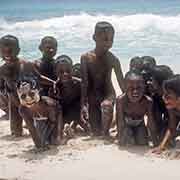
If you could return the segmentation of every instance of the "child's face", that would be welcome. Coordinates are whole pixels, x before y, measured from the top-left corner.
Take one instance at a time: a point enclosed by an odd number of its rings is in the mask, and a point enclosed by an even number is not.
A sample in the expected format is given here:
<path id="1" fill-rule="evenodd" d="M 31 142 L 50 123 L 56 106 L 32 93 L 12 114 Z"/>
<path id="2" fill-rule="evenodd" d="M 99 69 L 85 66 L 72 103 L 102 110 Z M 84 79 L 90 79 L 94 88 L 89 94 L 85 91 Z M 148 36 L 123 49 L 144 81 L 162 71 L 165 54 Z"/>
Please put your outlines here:
<path id="1" fill-rule="evenodd" d="M 143 66 L 143 64 L 141 63 L 136 62 L 138 63 L 131 63 L 130 66 L 130 70 L 141 70 Z"/>
<path id="2" fill-rule="evenodd" d="M 29 108 L 33 106 L 34 104 L 38 103 L 40 99 L 39 90 L 37 89 L 32 89 L 30 84 L 28 83 L 26 83 L 23 85 L 24 84 L 20 85 L 20 86 L 17 91 L 18 96 L 21 104 L 22 105 Z"/>
<path id="3" fill-rule="evenodd" d="M 171 90 L 169 90 L 163 89 L 163 99 L 165 103 L 166 107 L 166 108 L 170 110 L 171 109 L 176 109 L 180 107 L 180 97 L 179 97 L 175 94 L 176 93 Z"/>
<path id="4" fill-rule="evenodd" d="M 16 45 L 14 43 L 6 42 L 8 43 L 4 42 L 0 47 L 0 54 L 3 59 L 7 62 L 13 62 L 16 58 L 17 54 L 17 50 L 18 52 Z"/>
<path id="5" fill-rule="evenodd" d="M 42 45 L 42 50 L 41 50 L 43 54 L 43 56 L 49 59 L 53 58 L 56 54 L 57 50 L 57 47 L 55 42 L 51 41 L 47 41 L 43 44 Z"/>
<path id="6" fill-rule="evenodd" d="M 72 79 L 72 66 L 70 64 L 66 63 L 59 63 L 61 64 L 57 64 L 56 69 L 56 76 L 60 78 L 62 82 L 64 82 Z"/>
<path id="7" fill-rule="evenodd" d="M 109 50 L 112 46 L 114 37 L 114 35 L 113 31 L 109 30 L 110 31 L 101 32 L 95 35 L 96 46 L 100 48 L 105 52 Z"/>
<path id="8" fill-rule="evenodd" d="M 160 96 L 162 96 L 162 88 L 159 84 L 157 80 L 155 80 L 152 76 L 152 79 L 147 81 L 147 86 L 149 91 L 152 95 L 157 94 Z"/>
<path id="9" fill-rule="evenodd" d="M 80 69 L 78 68 L 73 68 L 72 76 L 73 74 L 73 76 L 80 77 L 81 76 Z"/>
<path id="10" fill-rule="evenodd" d="M 143 68 L 147 69 L 151 69 L 155 66 L 154 65 L 153 63 L 148 61 L 144 61 L 143 64 Z"/>
<path id="11" fill-rule="evenodd" d="M 131 79 L 130 78 L 126 80 L 126 91 L 128 98 L 130 102 L 136 102 L 140 101 L 144 94 L 144 91 L 145 87 L 143 79 L 139 78 Z"/>

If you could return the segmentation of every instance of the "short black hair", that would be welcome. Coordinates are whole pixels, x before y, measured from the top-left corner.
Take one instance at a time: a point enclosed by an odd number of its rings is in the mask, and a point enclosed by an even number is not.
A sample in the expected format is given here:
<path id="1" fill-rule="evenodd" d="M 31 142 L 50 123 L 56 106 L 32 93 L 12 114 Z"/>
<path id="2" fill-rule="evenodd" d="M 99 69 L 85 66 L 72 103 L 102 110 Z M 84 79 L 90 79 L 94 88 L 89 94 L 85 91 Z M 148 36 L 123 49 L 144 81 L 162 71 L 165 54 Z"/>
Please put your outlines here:
<path id="1" fill-rule="evenodd" d="M 146 63 L 153 65 L 151 66 L 156 66 L 156 61 L 154 57 L 150 56 L 142 56 L 141 58 L 143 62 L 144 66 Z"/>
<path id="2" fill-rule="evenodd" d="M 21 48 L 19 46 L 19 42 L 18 38 L 12 35 L 6 35 L 0 38 L 0 46 L 8 45 L 9 44 L 13 44 L 16 49 L 17 49 Z"/>
<path id="3" fill-rule="evenodd" d="M 80 78 L 81 77 L 81 73 L 80 68 L 81 64 L 79 63 L 77 63 L 73 65 L 72 70 L 73 74 L 72 75 Z"/>
<path id="4" fill-rule="evenodd" d="M 111 26 L 113 25 L 108 22 L 104 21 L 99 21 L 101 22 L 97 22 L 95 26 L 95 34 L 99 34 L 99 33 L 112 31 L 114 34 L 115 31 L 113 26 Z"/>
<path id="5" fill-rule="evenodd" d="M 130 64 L 134 64 L 138 63 L 142 64 L 143 62 L 141 58 L 142 57 L 136 56 L 130 59 Z"/>
<path id="6" fill-rule="evenodd" d="M 141 58 L 142 57 L 136 56 L 130 59 L 130 67 L 134 65 L 134 64 L 138 64 L 143 65 L 143 62 Z"/>
<path id="7" fill-rule="evenodd" d="M 73 61 L 72 60 L 69 56 L 65 55 L 60 55 L 62 56 L 58 56 L 55 61 L 55 64 L 65 64 L 63 63 L 68 64 L 72 66 L 73 65 Z"/>
<path id="8" fill-rule="evenodd" d="M 143 62 L 142 71 L 143 76 L 145 80 L 146 81 L 150 80 L 152 77 L 152 69 L 156 66 L 156 62 L 155 58 L 154 58 L 151 56 L 145 56 L 141 57 L 141 58 Z"/>
<path id="9" fill-rule="evenodd" d="M 21 75 L 17 81 L 17 88 L 20 88 L 21 85 L 27 83 L 29 83 L 32 89 L 38 89 L 39 90 L 40 89 L 40 85 L 37 77 L 35 76 L 31 73 L 31 74 L 26 75 L 28 74 L 22 75 Z"/>
<path id="10" fill-rule="evenodd" d="M 74 70 L 75 69 L 79 69 L 80 71 L 80 68 L 81 64 L 79 63 L 77 63 L 73 65 Z"/>
<path id="11" fill-rule="evenodd" d="M 164 81 L 172 77 L 173 76 L 173 72 L 169 66 L 163 65 L 157 65 L 159 66 L 155 66 L 152 70 L 152 77 L 158 82 L 161 87 L 163 83 L 163 81 Z"/>
<path id="12" fill-rule="evenodd" d="M 132 70 L 128 71 L 125 75 L 125 79 L 124 77 L 125 81 L 131 78 L 132 77 L 139 77 L 143 79 L 141 80 L 144 80 L 143 75 L 137 70 Z"/>
<path id="13" fill-rule="evenodd" d="M 56 38 L 55 38 L 52 36 L 45 36 L 45 37 L 41 39 L 40 45 L 42 48 L 43 44 L 44 44 L 49 41 L 53 42 L 55 45 L 56 46 L 57 46 L 57 42 Z"/>
<path id="14" fill-rule="evenodd" d="M 163 88 L 166 90 L 172 90 L 179 98 L 180 94 L 180 74 L 177 74 L 173 76 L 169 79 L 164 81 L 163 84 Z"/>

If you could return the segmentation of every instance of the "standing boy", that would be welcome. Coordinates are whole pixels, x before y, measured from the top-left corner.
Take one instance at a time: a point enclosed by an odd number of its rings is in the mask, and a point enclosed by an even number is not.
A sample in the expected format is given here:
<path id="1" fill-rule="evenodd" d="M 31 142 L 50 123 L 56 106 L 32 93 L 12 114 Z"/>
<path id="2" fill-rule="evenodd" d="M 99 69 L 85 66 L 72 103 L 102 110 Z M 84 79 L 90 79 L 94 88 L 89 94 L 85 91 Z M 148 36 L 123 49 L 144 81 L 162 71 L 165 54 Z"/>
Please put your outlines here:
<path id="1" fill-rule="evenodd" d="M 86 53 L 81 56 L 81 74 L 82 78 L 81 93 L 81 118 L 83 122 L 89 120 L 92 131 L 94 135 L 100 135 L 109 136 L 109 129 L 112 121 L 113 113 L 113 109 L 115 97 L 115 91 L 113 87 L 111 78 L 112 68 L 115 71 L 117 78 L 119 84 L 123 92 L 124 90 L 123 75 L 120 63 L 117 57 L 108 50 L 112 47 L 114 36 L 114 28 L 110 23 L 106 22 L 98 22 L 95 27 L 95 32 L 93 36 L 93 40 L 95 41 L 95 49 L 90 51 Z"/>

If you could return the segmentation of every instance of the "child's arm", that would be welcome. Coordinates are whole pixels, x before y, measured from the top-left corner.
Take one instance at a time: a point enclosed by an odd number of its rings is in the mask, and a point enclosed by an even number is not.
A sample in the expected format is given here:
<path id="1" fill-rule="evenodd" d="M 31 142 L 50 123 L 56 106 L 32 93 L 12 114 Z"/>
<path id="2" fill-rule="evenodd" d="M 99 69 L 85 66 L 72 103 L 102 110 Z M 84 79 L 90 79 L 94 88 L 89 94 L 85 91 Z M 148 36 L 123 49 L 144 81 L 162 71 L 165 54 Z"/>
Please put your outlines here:
<path id="1" fill-rule="evenodd" d="M 124 97 L 120 96 L 116 99 L 116 119 L 117 127 L 118 135 L 118 139 L 119 145 L 123 145 L 122 138 L 122 134 L 125 124 L 124 119 L 123 104 L 123 98 Z"/>
<path id="2" fill-rule="evenodd" d="M 33 66 L 33 70 L 35 74 L 36 75 L 37 75 L 40 80 L 40 83 L 44 85 L 46 85 L 53 86 L 56 82 L 53 80 L 41 74 L 35 66 Z"/>
<path id="3" fill-rule="evenodd" d="M 153 109 L 153 102 L 149 100 L 148 101 L 148 105 L 147 114 L 148 118 L 147 127 L 149 128 L 152 139 L 154 145 L 155 147 L 158 143 L 157 129 L 156 125 L 155 120 Z"/>
<path id="4" fill-rule="evenodd" d="M 37 132 L 36 127 L 34 125 L 34 121 L 32 113 L 28 108 L 21 106 L 19 106 L 19 112 L 25 122 L 32 137 L 34 143 L 37 148 L 41 148 L 43 146 L 42 143 L 41 139 L 38 133 Z"/>
<path id="5" fill-rule="evenodd" d="M 62 139 L 63 126 L 63 122 L 62 109 L 60 105 L 56 104 L 57 105 L 52 105 L 52 106 L 49 110 L 49 118 L 51 122 L 51 127 L 55 129 L 55 130 L 54 134 L 55 132 L 56 143 L 60 144 Z"/>
<path id="6" fill-rule="evenodd" d="M 151 152 L 159 154 L 164 150 L 166 149 L 168 144 L 170 140 L 173 136 L 176 130 L 176 119 L 173 112 L 169 112 L 169 118 L 168 127 L 164 136 L 164 137 L 159 146 L 152 150 L 154 151 Z"/>
<path id="7" fill-rule="evenodd" d="M 88 87 L 88 75 L 87 66 L 86 57 L 87 59 L 86 55 L 82 55 L 81 58 L 81 68 L 80 66 L 82 80 L 81 83 L 81 119 L 84 123 L 85 122 L 87 121 L 89 117 L 88 110 L 88 99 L 87 95 Z"/>
<path id="8" fill-rule="evenodd" d="M 12 75 L 11 71 L 15 68 L 14 67 L 13 65 L 15 64 L 5 64 L 1 66 L 0 67 L 0 78 L 8 78 L 12 76 Z"/>
<path id="9" fill-rule="evenodd" d="M 123 93 L 125 91 L 124 80 L 123 74 L 122 71 L 120 62 L 118 58 L 116 58 L 114 62 L 115 62 L 114 65 L 114 69 L 117 79 L 119 85 Z"/>
<path id="10" fill-rule="evenodd" d="M 74 76 L 72 76 L 72 79 L 77 81 L 80 82 L 82 81 L 82 79 Z"/>

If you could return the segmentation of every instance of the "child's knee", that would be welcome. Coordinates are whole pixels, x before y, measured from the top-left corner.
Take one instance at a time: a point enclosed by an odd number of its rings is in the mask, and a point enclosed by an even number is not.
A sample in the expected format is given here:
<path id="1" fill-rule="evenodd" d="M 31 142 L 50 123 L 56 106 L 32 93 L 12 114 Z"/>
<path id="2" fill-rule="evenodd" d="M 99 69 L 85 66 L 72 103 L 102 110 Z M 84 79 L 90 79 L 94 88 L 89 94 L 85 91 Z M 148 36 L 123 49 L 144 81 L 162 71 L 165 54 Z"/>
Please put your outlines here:
<path id="1" fill-rule="evenodd" d="M 135 140 L 133 132 L 131 128 L 127 126 L 126 128 L 125 126 L 121 133 L 120 141 L 120 145 L 124 146 L 129 145 L 135 145 Z"/>
<path id="2" fill-rule="evenodd" d="M 136 139 L 135 137 L 136 141 L 136 144 L 139 145 L 147 145 L 148 143 L 148 134 L 147 130 L 145 126 L 141 126 L 143 127 L 138 127 L 136 131 L 137 131 L 136 134 Z"/>
<path id="3" fill-rule="evenodd" d="M 108 100 L 106 100 L 102 102 L 101 105 L 102 112 L 109 113 L 113 113 L 113 105 L 112 101 Z"/>
<path id="4" fill-rule="evenodd" d="M 27 108 L 23 106 L 19 106 L 19 107 L 18 111 L 21 116 L 24 116 L 27 112 Z"/>

